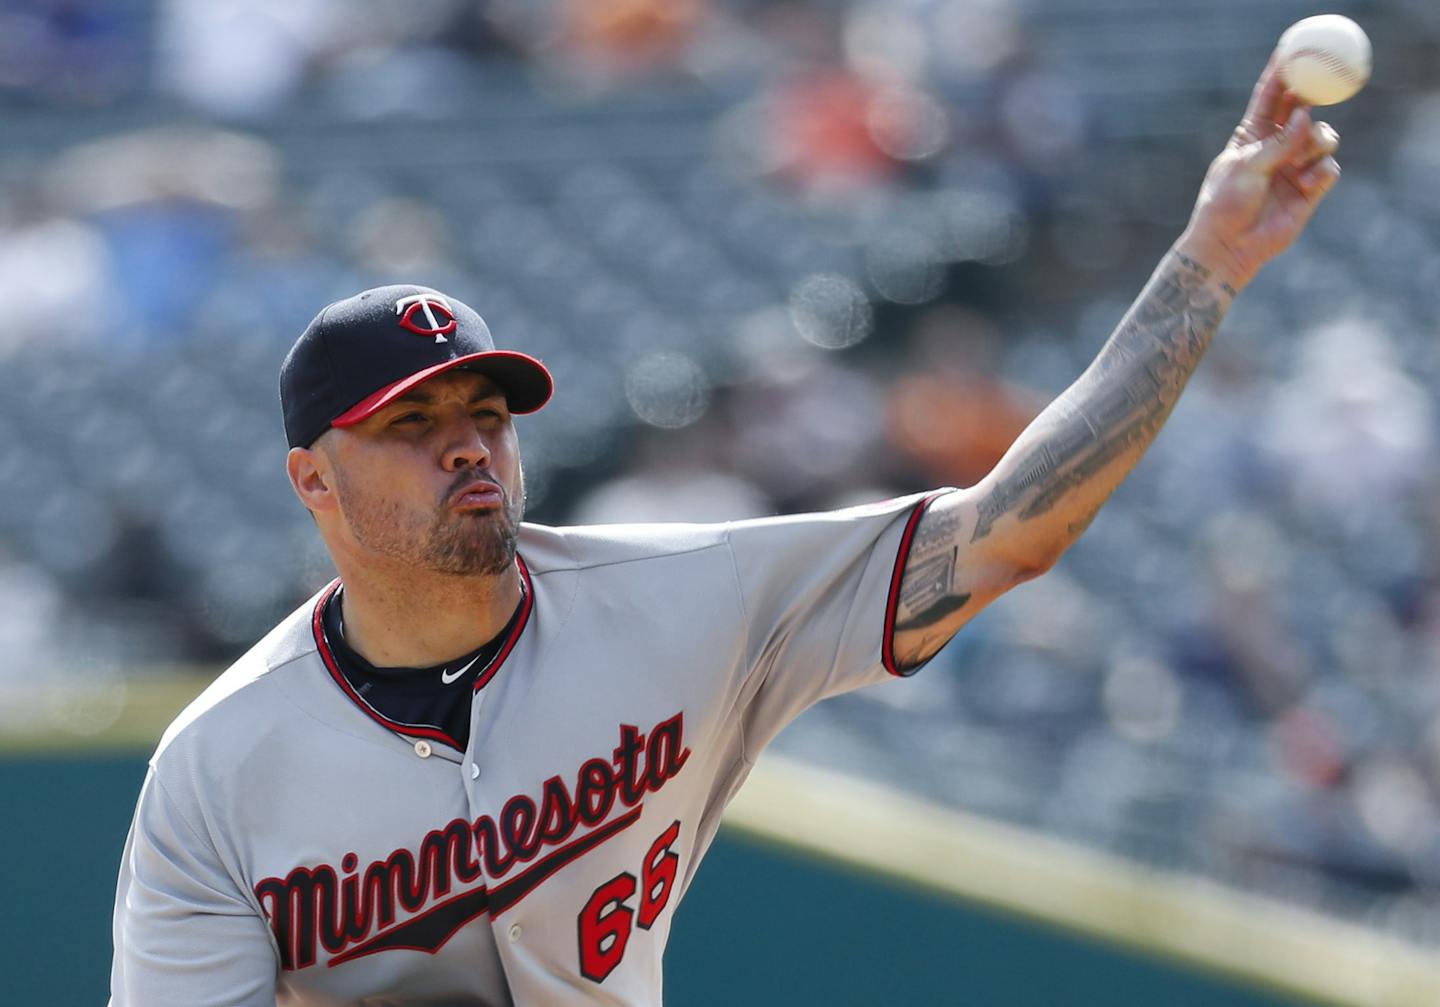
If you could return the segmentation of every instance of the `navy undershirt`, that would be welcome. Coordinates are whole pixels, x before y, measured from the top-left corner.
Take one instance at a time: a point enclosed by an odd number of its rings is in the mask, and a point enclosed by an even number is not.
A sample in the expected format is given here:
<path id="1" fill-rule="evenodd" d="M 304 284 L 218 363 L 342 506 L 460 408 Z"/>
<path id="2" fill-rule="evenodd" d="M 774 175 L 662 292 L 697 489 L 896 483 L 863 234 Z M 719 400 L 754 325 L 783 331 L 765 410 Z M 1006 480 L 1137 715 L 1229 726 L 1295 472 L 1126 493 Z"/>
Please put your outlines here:
<path id="1" fill-rule="evenodd" d="M 344 639 L 340 599 L 343 588 L 327 601 L 323 615 L 323 629 L 341 674 L 356 692 L 381 715 L 395 723 L 438 730 L 454 741 L 457 749 L 463 751 L 468 743 L 474 683 L 492 664 L 515 626 L 524 605 L 523 599 L 504 628 L 490 641 L 468 654 L 444 664 L 421 668 L 403 667 L 376 667 L 355 652 Z"/>

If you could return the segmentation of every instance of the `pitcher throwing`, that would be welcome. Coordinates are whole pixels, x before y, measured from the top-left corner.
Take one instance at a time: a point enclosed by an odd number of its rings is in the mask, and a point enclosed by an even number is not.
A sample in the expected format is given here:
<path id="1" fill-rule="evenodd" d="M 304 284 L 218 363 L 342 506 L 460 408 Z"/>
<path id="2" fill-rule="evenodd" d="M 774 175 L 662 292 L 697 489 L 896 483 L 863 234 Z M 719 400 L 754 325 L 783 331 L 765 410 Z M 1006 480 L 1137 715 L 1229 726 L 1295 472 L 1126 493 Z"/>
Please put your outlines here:
<path id="1" fill-rule="evenodd" d="M 1336 134 L 1285 91 L 1272 65 L 1259 80 L 1243 120 L 1207 174 L 1190 222 L 1090 368 L 1028 428 L 983 482 L 839 512 L 726 524 L 555 528 L 522 523 L 524 490 L 515 416 L 542 408 L 553 388 L 545 366 L 522 353 L 496 349 L 481 316 L 450 296 L 415 286 L 378 287 L 324 308 L 295 343 L 280 373 L 290 481 L 333 558 L 340 577 L 285 620 L 209 687 L 169 728 L 150 763 L 121 865 L 114 916 L 114 1007 L 295 1004 L 654 1005 L 661 1003 L 661 959 L 675 909 L 757 755 L 786 723 L 816 700 L 918 669 L 989 601 L 1050 568 L 1087 525 L 1159 431 L 1237 293 L 1298 235 L 1338 176 Z"/>

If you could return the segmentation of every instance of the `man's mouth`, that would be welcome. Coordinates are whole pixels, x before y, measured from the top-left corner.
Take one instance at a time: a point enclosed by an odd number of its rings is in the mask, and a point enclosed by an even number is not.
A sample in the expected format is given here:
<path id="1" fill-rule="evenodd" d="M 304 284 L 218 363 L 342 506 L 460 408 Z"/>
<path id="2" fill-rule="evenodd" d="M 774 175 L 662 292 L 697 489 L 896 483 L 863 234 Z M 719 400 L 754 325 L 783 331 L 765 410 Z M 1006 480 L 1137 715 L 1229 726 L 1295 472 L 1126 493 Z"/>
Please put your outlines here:
<path id="1" fill-rule="evenodd" d="M 450 506 L 457 510 L 490 510 L 504 508 L 504 492 L 496 483 L 484 480 L 477 480 L 462 487 L 451 495 Z"/>

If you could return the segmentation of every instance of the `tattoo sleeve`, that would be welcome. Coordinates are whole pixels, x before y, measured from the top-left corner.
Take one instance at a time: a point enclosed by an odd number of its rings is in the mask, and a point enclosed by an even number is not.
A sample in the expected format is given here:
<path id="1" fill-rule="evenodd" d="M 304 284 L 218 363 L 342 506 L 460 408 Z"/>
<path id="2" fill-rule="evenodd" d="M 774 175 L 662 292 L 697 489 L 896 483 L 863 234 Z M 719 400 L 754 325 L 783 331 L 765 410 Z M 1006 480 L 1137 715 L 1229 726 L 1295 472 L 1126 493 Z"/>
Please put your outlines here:
<path id="1" fill-rule="evenodd" d="M 1041 569 L 1084 532 L 1109 496 L 1153 441 L 1208 347 L 1236 291 L 1215 279 L 1203 265 L 1172 249 L 1088 369 L 1025 430 L 988 478 L 973 491 L 973 509 L 945 509 L 939 501 L 921 521 L 901 586 L 896 653 L 907 666 L 930 658 L 974 611 L 964 611 L 974 598 L 983 605 L 1006 588 L 980 583 L 967 565 L 967 553 L 1000 540 L 1003 528 L 1007 555 L 1037 557 L 1032 566 Z"/>
<path id="2" fill-rule="evenodd" d="M 992 491 L 979 501 L 979 516 L 969 540 L 974 543 L 991 534 L 998 522 L 1012 515 L 1020 522 L 1033 522 L 1055 514 L 1060 541 L 1053 544 L 1058 553 L 1083 531 L 1101 505 L 1152 442 L 1207 349 L 1235 292 L 1212 281 L 1207 268 L 1177 252 L 1170 252 L 1088 370 L 1027 429 L 1003 461 Z"/>

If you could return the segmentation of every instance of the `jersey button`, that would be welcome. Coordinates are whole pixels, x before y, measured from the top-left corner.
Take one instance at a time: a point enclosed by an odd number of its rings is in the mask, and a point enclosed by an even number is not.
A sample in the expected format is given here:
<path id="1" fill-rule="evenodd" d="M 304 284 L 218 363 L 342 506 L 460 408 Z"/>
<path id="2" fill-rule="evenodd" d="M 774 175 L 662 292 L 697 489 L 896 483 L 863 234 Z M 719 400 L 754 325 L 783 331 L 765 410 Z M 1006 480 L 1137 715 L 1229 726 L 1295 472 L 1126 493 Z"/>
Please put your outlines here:
<path id="1" fill-rule="evenodd" d="M 470 776 L 472 780 L 478 779 L 480 772 L 478 764 L 472 762 L 470 765 Z"/>
<path id="2" fill-rule="evenodd" d="M 422 739 L 415 742 L 414 746 L 414 750 L 417 755 L 422 758 L 429 758 L 432 753 L 432 747 L 430 743 Z"/>
<path id="3" fill-rule="evenodd" d="M 509 927 L 509 938 L 511 942 L 518 942 L 522 933 L 521 927 L 517 922 Z"/>

